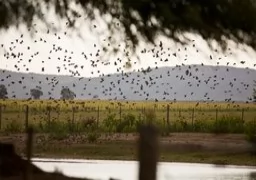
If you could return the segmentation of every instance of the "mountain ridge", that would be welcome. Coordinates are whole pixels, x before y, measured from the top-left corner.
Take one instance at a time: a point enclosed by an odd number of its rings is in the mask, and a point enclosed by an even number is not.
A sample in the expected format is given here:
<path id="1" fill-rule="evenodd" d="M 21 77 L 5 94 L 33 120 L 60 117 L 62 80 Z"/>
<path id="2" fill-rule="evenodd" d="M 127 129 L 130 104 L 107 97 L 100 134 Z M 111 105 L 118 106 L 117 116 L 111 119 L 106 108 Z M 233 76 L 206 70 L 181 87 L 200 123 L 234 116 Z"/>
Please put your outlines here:
<path id="1" fill-rule="evenodd" d="M 12 98 L 25 99 L 30 97 L 30 89 L 38 87 L 41 87 L 44 94 L 41 99 L 46 99 L 50 98 L 59 99 L 62 86 L 68 86 L 71 90 L 75 92 L 77 99 L 114 99 L 118 100 L 122 99 L 131 100 L 167 100 L 190 101 L 236 101 L 247 101 L 252 94 L 256 78 L 256 70 L 248 68 L 240 68 L 229 66 L 190 65 L 180 66 L 174 66 L 153 68 L 146 72 L 131 72 L 115 73 L 99 77 L 75 77 L 68 75 L 40 74 L 34 73 L 23 73 L 0 69 L 0 84 L 4 84 L 7 88 L 8 92 L 8 97 Z"/>

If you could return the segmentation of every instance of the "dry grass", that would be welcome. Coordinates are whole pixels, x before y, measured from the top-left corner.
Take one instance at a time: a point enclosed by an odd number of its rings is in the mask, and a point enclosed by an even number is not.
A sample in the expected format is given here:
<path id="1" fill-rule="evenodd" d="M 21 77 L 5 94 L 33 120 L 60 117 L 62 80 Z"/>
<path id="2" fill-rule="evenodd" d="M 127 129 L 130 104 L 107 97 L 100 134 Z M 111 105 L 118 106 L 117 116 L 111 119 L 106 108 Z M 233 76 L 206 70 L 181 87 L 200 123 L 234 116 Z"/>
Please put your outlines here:
<path id="1" fill-rule="evenodd" d="M 210 103 L 200 102 L 197 106 L 197 102 L 168 102 L 136 101 L 112 101 L 96 100 L 84 101 L 78 100 L 72 101 L 50 100 L 33 100 L 29 101 L 25 100 L 0 100 L 0 104 L 2 105 L 2 127 L 4 127 L 11 122 L 14 121 L 23 125 L 25 124 L 25 106 L 29 105 L 29 124 L 36 124 L 43 121 L 45 122 L 50 121 L 62 121 L 66 122 L 71 121 L 79 122 L 84 121 L 90 118 L 97 120 L 101 122 L 110 114 L 115 114 L 116 118 L 122 119 L 125 114 L 132 114 L 138 119 L 143 119 L 147 118 L 145 115 L 145 111 L 149 110 L 155 113 L 155 121 L 161 123 L 165 124 L 167 117 L 167 105 L 170 105 L 170 112 L 169 116 L 171 122 L 181 121 L 185 121 L 192 124 L 195 121 L 214 121 L 222 117 L 227 117 L 240 118 L 246 121 L 252 121 L 256 120 L 256 105 L 251 103 L 248 104 L 244 103 L 233 103 L 214 102 Z"/>

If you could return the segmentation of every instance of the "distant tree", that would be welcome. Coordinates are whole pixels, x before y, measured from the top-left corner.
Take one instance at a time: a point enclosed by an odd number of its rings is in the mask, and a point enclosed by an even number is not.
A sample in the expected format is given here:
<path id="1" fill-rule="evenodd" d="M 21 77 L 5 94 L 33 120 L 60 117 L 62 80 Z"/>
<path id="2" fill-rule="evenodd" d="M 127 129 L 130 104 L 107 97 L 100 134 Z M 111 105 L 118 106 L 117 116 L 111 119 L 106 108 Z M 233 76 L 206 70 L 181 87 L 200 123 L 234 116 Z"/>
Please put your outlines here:
<path id="1" fill-rule="evenodd" d="M 7 94 L 8 96 L 8 92 L 6 86 L 2 84 L 0 84 L 0 99 L 6 99 L 8 98 Z"/>
<path id="2" fill-rule="evenodd" d="M 251 101 L 255 103 L 256 103 L 256 80 L 254 80 L 254 86 L 253 90 L 252 95 L 250 98 Z"/>
<path id="3" fill-rule="evenodd" d="M 73 100 L 76 96 L 76 94 L 67 87 L 62 87 L 61 94 L 61 99 L 69 100 Z"/>
<path id="4" fill-rule="evenodd" d="M 98 95 L 94 95 L 93 98 L 94 99 L 98 99 L 100 97 Z"/>
<path id="5" fill-rule="evenodd" d="M 252 98 L 253 102 L 255 102 L 256 104 L 256 88 L 254 88 L 253 91 Z"/>
<path id="6" fill-rule="evenodd" d="M 252 96 L 253 102 L 256 102 L 256 89 L 253 89 L 253 95 Z"/>
<path id="7" fill-rule="evenodd" d="M 37 89 L 32 89 L 30 90 L 30 94 L 33 99 L 40 99 L 40 98 L 43 94 L 43 92 L 39 89 L 35 88 Z"/>

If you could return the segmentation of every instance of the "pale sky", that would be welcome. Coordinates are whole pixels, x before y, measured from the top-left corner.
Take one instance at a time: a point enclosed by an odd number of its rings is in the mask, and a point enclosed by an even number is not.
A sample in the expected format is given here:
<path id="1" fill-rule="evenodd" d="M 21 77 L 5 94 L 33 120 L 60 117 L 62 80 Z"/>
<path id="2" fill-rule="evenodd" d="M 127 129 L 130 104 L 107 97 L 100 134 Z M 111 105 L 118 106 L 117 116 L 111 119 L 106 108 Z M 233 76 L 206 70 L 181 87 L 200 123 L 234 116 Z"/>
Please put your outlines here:
<path id="1" fill-rule="evenodd" d="M 103 43 L 103 40 L 109 36 L 106 26 L 103 21 L 98 18 L 91 24 L 96 25 L 96 29 L 83 19 L 78 22 L 79 27 L 82 38 L 78 37 L 77 33 L 65 29 L 65 22 L 61 21 L 61 30 L 57 31 L 57 35 L 55 37 L 54 32 L 47 33 L 47 28 L 39 23 L 34 27 L 37 31 L 32 38 L 26 28 L 22 26 L 17 31 L 14 27 L 6 31 L 0 31 L 0 45 L 4 44 L 3 48 L 0 46 L 0 68 L 10 70 L 16 71 L 15 64 L 20 68 L 20 72 L 27 72 L 25 68 L 29 68 L 29 72 L 51 74 L 69 74 L 68 69 L 75 69 L 67 64 L 70 64 L 66 62 L 67 70 L 64 70 L 63 63 L 64 56 L 67 55 L 66 60 L 71 56 L 71 62 L 79 66 L 84 66 L 83 70 L 79 70 L 82 76 L 92 77 L 104 73 L 104 74 L 115 73 L 117 72 L 117 67 L 121 67 L 128 61 L 121 52 L 123 52 L 125 48 L 125 42 L 122 37 L 122 30 L 116 32 L 114 38 L 121 44 L 120 48 L 116 45 L 120 51 L 117 55 L 106 56 L 102 57 L 94 57 L 98 49 L 103 49 L 99 42 Z M 241 45 L 237 47 L 231 42 L 229 43 L 232 53 L 229 51 L 224 54 L 218 53 L 210 50 L 205 42 L 201 37 L 189 34 L 188 36 L 196 41 L 184 46 L 175 44 L 172 40 L 159 36 L 155 43 L 159 44 L 160 39 L 163 43 L 163 46 L 167 53 L 162 55 L 160 53 L 158 58 L 152 56 L 152 53 L 141 54 L 142 49 L 150 50 L 153 46 L 141 40 L 136 55 L 139 55 L 140 61 L 134 56 L 130 55 L 129 57 L 133 65 L 131 69 L 124 69 L 124 71 L 132 71 L 137 69 L 156 66 L 155 61 L 158 67 L 165 66 L 172 66 L 184 64 L 192 64 L 217 65 L 217 61 L 221 65 L 225 65 L 230 62 L 229 66 L 240 67 L 248 67 L 255 70 L 254 64 L 256 64 L 256 53 L 251 48 Z M 23 53 L 22 61 L 18 64 L 19 58 L 12 58 L 6 59 L 3 54 L 7 52 L 16 54 Z M 97 63 L 97 68 L 90 67 L 90 60 L 98 60 L 110 63 L 108 65 L 104 65 L 101 63 Z M 61 47 L 62 51 L 49 53 L 53 48 L 53 44 L 56 44 L 56 48 Z M 122 62 L 117 62 L 117 66 L 113 65 L 117 58 L 121 58 Z M 167 57 L 169 62 L 160 62 L 161 57 L 164 61 Z M 88 60 L 84 60 L 82 53 L 86 54 Z M 177 57 L 173 57 L 172 53 L 177 53 Z M 59 73 L 57 69 L 58 65 L 61 69 Z M 240 61 L 245 61 L 245 63 L 241 65 Z M 109 48 L 113 48 L 113 44 L 111 44 Z M 44 72 L 40 71 L 44 66 Z M 65 49 L 69 52 L 64 54 Z M 24 38 L 20 38 L 22 33 Z M 67 31 L 67 35 L 63 34 Z M 43 41 L 39 41 L 41 37 Z M 19 42 L 15 42 L 17 38 Z M 191 46 L 195 43 L 195 47 Z M 169 52 L 166 48 L 170 48 Z M 172 54 L 168 58 L 168 54 Z M 236 66 L 232 64 L 236 62 Z M 99 69 L 100 73 L 96 73 Z M 90 74 L 93 70 L 94 74 Z M 185 52 L 185 47 L 188 50 Z M 210 54 L 213 59 L 210 59 Z M 219 49 L 217 45 L 214 46 Z M 30 58 L 32 54 L 34 57 Z M 23 40 L 22 44 L 19 43 Z M 27 62 L 31 59 L 30 63 Z M 180 52 L 177 50 L 180 48 Z M 220 60 L 217 58 L 223 58 Z M 92 58 L 90 55 L 92 53 Z"/>

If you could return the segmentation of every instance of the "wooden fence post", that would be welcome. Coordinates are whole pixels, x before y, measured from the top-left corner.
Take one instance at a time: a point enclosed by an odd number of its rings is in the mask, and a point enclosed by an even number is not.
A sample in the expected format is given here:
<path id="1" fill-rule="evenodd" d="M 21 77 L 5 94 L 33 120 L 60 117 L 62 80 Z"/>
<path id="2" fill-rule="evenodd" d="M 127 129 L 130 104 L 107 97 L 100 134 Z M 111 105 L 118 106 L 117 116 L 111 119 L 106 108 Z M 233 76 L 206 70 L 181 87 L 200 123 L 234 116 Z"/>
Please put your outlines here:
<path id="1" fill-rule="evenodd" d="M 0 103 L 0 131 L 2 128 L 2 105 Z"/>
<path id="2" fill-rule="evenodd" d="M 146 125 L 148 126 L 141 126 L 139 132 L 140 136 L 139 139 L 138 150 L 139 170 L 139 180 L 156 180 L 157 171 L 158 151 L 158 133 L 155 127 L 150 125 Z"/>
<path id="3" fill-rule="evenodd" d="M 28 130 L 29 120 L 29 107 L 27 104 L 25 107 L 25 129 Z"/>
<path id="4" fill-rule="evenodd" d="M 52 107 L 48 106 L 47 107 L 48 115 L 47 113 L 48 117 L 47 120 L 48 118 L 48 125 L 50 125 L 51 121 L 51 108 Z"/>
<path id="5" fill-rule="evenodd" d="M 119 111 L 120 121 L 122 120 L 122 108 L 120 103 L 119 107 Z"/>
<path id="6" fill-rule="evenodd" d="M 60 112 L 61 114 L 60 109 L 59 107 L 57 110 L 57 118 L 59 122 L 60 116 Z"/>
<path id="7" fill-rule="evenodd" d="M 192 127 L 194 127 L 194 115 L 195 109 L 193 107 L 192 112 Z"/>
<path id="8" fill-rule="evenodd" d="M 74 126 L 75 118 L 75 107 L 72 107 L 72 126 Z"/>
<path id="9" fill-rule="evenodd" d="M 171 117 L 169 115 L 170 107 L 168 103 L 167 108 L 167 115 L 166 113 L 167 126 L 168 128 L 170 125 L 169 118 Z"/>
<path id="10" fill-rule="evenodd" d="M 27 131 L 27 138 L 26 149 L 27 153 L 26 151 L 27 154 L 26 169 L 24 173 L 25 177 L 23 178 L 26 180 L 30 180 L 32 179 L 31 174 L 32 174 L 31 170 L 31 166 L 32 162 L 31 164 L 32 153 L 33 147 L 32 148 L 33 142 L 33 130 L 32 128 L 28 128 Z"/>
<path id="11" fill-rule="evenodd" d="M 144 115 L 143 108 L 142 106 L 140 110 L 141 111 L 141 115 L 140 118 L 141 116 L 141 121 L 144 121 Z"/>
<path id="12" fill-rule="evenodd" d="M 242 108 L 241 120 L 244 121 L 244 108 Z"/>
<path id="13" fill-rule="evenodd" d="M 218 118 L 218 109 L 216 107 L 216 112 L 215 117 L 216 115 L 215 119 L 217 124 Z"/>
<path id="14" fill-rule="evenodd" d="M 99 123 L 100 113 L 100 109 L 98 105 L 97 114 L 97 127 L 99 127 Z"/>
<path id="15" fill-rule="evenodd" d="M 143 121 L 147 120 L 146 119 L 146 113 L 145 115 L 146 110 L 144 106 L 143 108 Z"/>

